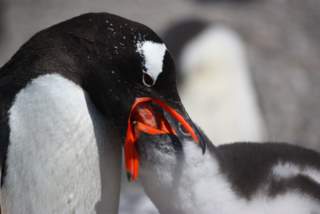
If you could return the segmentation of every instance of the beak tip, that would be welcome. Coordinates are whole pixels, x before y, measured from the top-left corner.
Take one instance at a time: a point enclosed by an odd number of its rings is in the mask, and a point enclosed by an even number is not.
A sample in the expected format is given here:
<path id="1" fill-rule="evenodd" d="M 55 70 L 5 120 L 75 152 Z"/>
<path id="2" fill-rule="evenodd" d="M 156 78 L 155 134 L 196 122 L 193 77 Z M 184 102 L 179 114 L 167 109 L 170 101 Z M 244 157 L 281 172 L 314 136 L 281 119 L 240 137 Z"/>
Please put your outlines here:
<path id="1" fill-rule="evenodd" d="M 202 142 L 200 144 L 202 151 L 203 156 L 204 155 L 206 151 L 206 144 Z"/>
<path id="2" fill-rule="evenodd" d="M 130 183 L 132 180 L 132 176 L 130 172 L 125 173 L 127 174 L 127 178 Z"/>

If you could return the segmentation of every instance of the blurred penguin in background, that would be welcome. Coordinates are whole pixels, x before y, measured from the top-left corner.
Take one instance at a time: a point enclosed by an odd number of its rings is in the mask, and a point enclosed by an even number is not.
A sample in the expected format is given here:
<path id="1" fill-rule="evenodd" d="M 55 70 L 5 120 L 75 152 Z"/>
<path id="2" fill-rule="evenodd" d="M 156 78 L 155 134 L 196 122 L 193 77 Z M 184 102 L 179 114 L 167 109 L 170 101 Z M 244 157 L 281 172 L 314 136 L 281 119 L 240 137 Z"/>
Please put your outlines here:
<path id="1" fill-rule="evenodd" d="M 228 142 L 243 141 L 264 141 L 265 135 L 263 120 L 259 107 L 246 56 L 245 48 L 238 34 L 228 27 L 221 25 L 212 25 L 205 21 L 197 19 L 192 19 L 183 21 L 172 26 L 165 32 L 163 38 L 177 63 L 178 77 L 179 88 L 182 100 L 191 117 L 195 120 L 214 142 L 216 145 Z"/>

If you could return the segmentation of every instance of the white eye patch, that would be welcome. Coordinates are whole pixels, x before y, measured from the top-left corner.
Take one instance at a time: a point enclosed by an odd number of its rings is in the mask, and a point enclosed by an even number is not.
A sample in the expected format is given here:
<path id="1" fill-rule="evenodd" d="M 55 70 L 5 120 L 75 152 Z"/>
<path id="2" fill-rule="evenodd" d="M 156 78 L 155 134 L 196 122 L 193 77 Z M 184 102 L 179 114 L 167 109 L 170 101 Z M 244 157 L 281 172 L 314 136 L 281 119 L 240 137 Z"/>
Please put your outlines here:
<path id="1" fill-rule="evenodd" d="M 144 41 L 137 44 L 137 52 L 141 54 L 144 58 L 145 62 L 144 63 L 145 70 L 143 72 L 147 74 L 152 78 L 154 83 L 156 82 L 159 75 L 162 71 L 163 65 L 164 56 L 166 51 L 166 47 L 165 45 L 161 43 L 157 43 L 150 41 Z"/>

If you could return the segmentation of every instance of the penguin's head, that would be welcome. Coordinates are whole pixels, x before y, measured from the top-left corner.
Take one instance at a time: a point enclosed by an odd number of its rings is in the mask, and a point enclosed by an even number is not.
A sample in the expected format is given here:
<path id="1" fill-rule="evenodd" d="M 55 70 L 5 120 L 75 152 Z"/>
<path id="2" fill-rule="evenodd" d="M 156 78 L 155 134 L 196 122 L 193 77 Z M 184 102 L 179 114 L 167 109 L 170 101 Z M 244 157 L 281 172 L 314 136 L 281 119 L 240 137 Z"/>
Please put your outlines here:
<path id="1" fill-rule="evenodd" d="M 105 13 L 93 13 L 80 16 L 67 21 L 50 28 L 51 34 L 56 33 L 63 36 L 64 42 L 67 41 L 67 47 L 72 56 L 72 63 L 77 65 L 76 69 L 81 71 L 81 79 L 80 83 L 85 90 L 88 91 L 90 97 L 99 110 L 111 121 L 122 130 L 125 130 L 130 110 L 136 99 L 140 97 L 152 97 L 163 101 L 179 111 L 184 113 L 183 107 L 180 101 L 176 87 L 175 68 L 174 63 L 170 54 L 165 45 L 155 32 L 142 24 L 125 19 L 118 16 Z"/>
<path id="2" fill-rule="evenodd" d="M 196 138 L 197 132 L 195 126 L 187 114 L 180 100 L 176 85 L 176 76 L 174 62 L 165 45 L 155 32 L 144 25 L 107 13 L 89 13 L 66 21 L 49 28 L 35 35 L 29 42 L 25 44 L 15 56 L 15 60 L 19 60 L 20 57 L 29 62 L 37 72 L 61 72 L 64 76 L 73 80 L 85 90 L 96 107 L 115 128 L 115 131 L 119 132 L 123 141 L 128 142 L 128 127 L 132 127 L 131 133 L 141 134 L 141 130 L 135 132 L 135 122 L 163 131 L 161 136 L 152 135 L 153 141 L 165 141 L 167 137 L 172 138 L 172 134 L 179 138 L 181 130 L 169 121 L 173 118 L 183 123 L 185 128 L 193 133 L 193 138 Z M 138 138 L 142 145 L 145 140 Z M 139 102 L 146 98 L 148 102 Z M 148 151 L 140 147 L 141 152 Z M 149 113 L 149 118 L 143 118 Z M 168 108 L 170 113 L 170 119 L 168 115 Z"/>
<path id="3" fill-rule="evenodd" d="M 186 112 L 180 100 L 176 85 L 176 73 L 173 59 L 162 40 L 149 28 L 141 24 L 109 14 L 84 15 L 83 23 L 91 23 L 85 29 L 92 32 L 88 34 L 77 31 L 73 35 L 81 40 L 89 40 L 93 54 L 89 58 L 95 63 L 86 63 L 90 70 L 85 79 L 85 87 L 96 105 L 105 115 L 107 119 L 111 120 L 118 129 L 125 142 L 125 152 L 127 167 L 133 159 L 143 158 L 166 154 L 170 150 L 170 156 L 182 146 L 180 139 L 184 138 L 193 139 L 202 145 L 203 152 L 206 146 L 199 141 L 197 129 Z M 170 146 L 163 144 L 171 140 Z M 146 143 L 151 141 L 155 142 L 154 145 Z M 129 167 L 130 174 L 134 171 Z"/>

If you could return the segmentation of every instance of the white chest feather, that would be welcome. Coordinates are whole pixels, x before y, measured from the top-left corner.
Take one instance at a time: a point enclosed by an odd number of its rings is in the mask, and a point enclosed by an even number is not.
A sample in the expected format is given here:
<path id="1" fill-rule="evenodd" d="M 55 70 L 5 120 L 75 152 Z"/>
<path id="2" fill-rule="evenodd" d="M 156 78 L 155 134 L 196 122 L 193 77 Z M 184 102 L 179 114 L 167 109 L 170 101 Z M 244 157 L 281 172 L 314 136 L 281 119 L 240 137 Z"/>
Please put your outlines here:
<path id="1" fill-rule="evenodd" d="M 72 82 L 56 74 L 40 76 L 17 94 L 15 101 L 10 111 L 9 123 L 10 127 L 10 142 L 7 160 L 7 173 L 4 186 L 1 191 L 1 205 L 8 214 L 33 213 L 60 213 L 117 213 L 118 206 L 121 154 L 120 143 L 112 136 L 108 134 L 108 124 L 96 110 L 83 90 Z"/>

